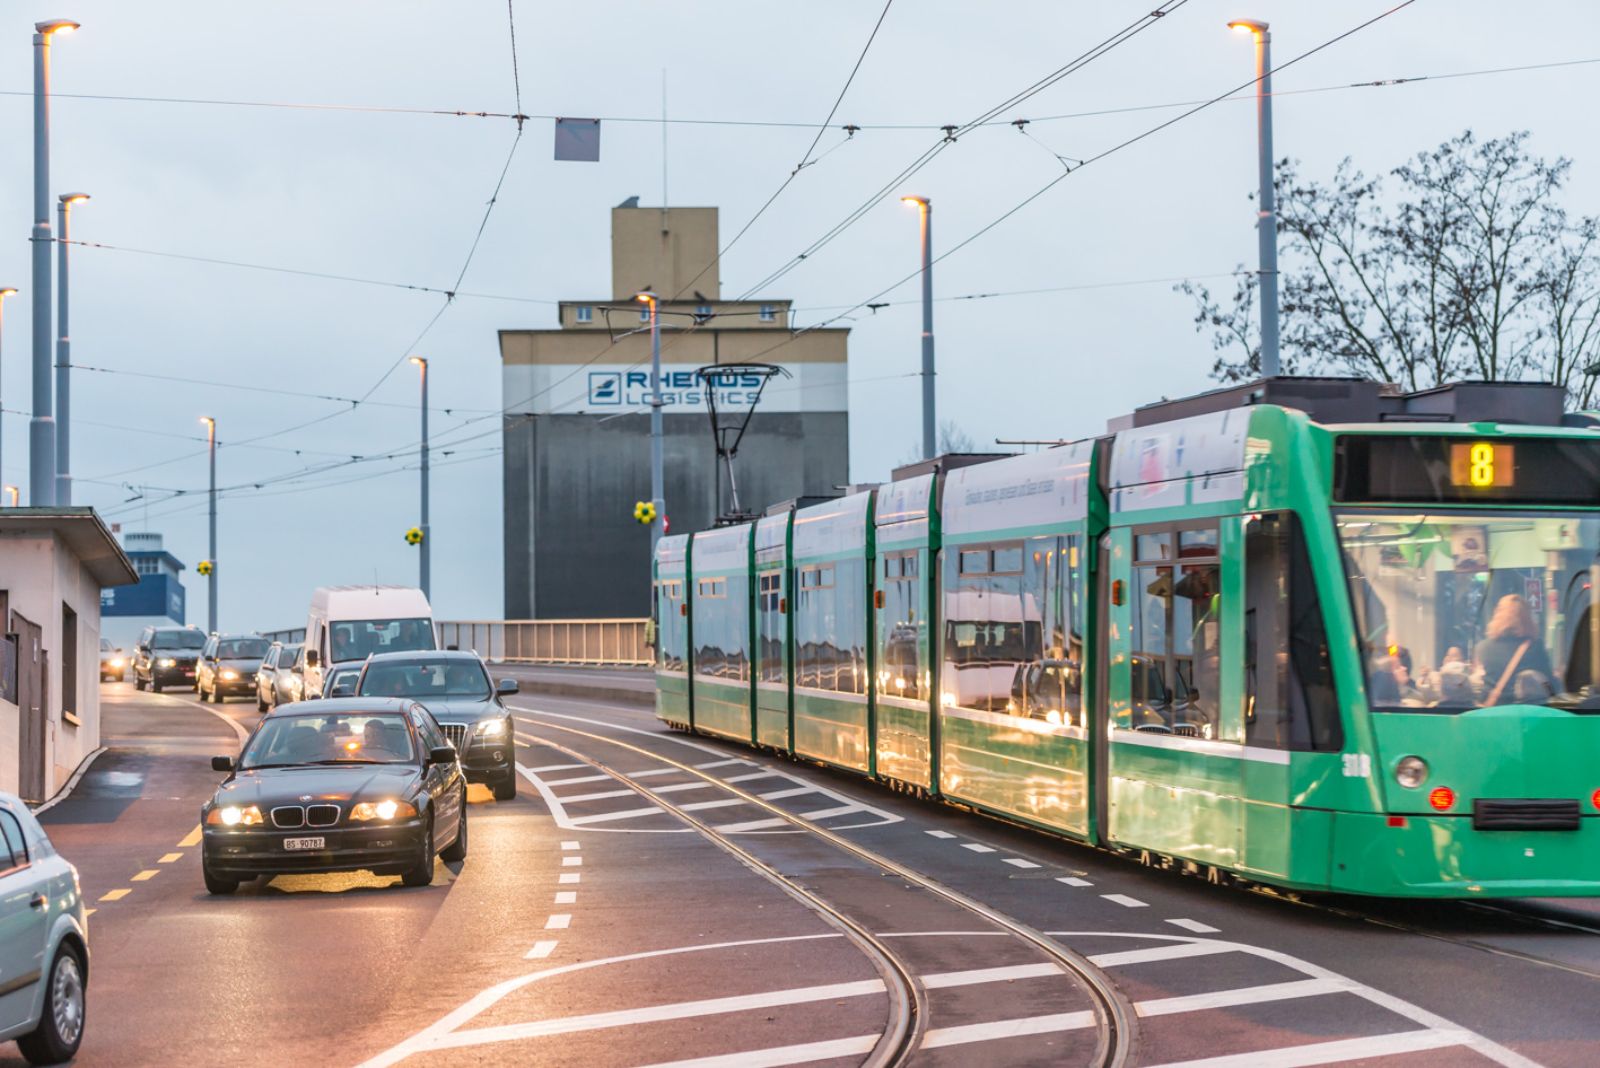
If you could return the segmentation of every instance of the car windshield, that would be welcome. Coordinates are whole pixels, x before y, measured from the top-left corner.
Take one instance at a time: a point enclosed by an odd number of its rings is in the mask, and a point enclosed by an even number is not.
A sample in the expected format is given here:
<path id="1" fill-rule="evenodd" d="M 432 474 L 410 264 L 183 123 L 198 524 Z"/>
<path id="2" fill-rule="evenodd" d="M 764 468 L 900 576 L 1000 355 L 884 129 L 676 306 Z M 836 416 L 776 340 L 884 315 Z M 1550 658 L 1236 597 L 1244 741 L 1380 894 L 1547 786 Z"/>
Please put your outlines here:
<path id="1" fill-rule="evenodd" d="M 1345 513 L 1337 519 L 1366 665 L 1369 705 L 1376 711 L 1432 710 L 1451 713 L 1492 705 L 1527 704 L 1600 709 L 1600 690 L 1595 679 L 1600 653 L 1600 516 L 1573 514 L 1450 514 Z"/>
<path id="2" fill-rule="evenodd" d="M 161 649 L 197 650 L 203 648 L 207 640 L 206 635 L 200 630 L 182 630 L 157 631 L 152 638 L 152 648 Z"/>
<path id="3" fill-rule="evenodd" d="M 264 720 L 240 758 L 239 766 L 243 769 L 314 764 L 393 764 L 413 762 L 413 747 L 404 716 L 394 713 L 349 712 L 321 715 L 294 715 L 270 717 Z"/>
<path id="4" fill-rule="evenodd" d="M 332 663 L 354 660 L 363 660 L 376 653 L 430 650 L 436 648 L 431 621 L 425 618 L 341 621 L 329 624 L 329 655 Z"/>
<path id="5" fill-rule="evenodd" d="M 258 659 L 264 657 L 270 645 L 265 639 L 254 638 L 228 639 L 219 642 L 217 657 L 224 659 Z"/>
<path id="6" fill-rule="evenodd" d="M 389 662 L 378 661 L 368 664 L 359 689 L 362 695 L 402 696 L 419 698 L 444 697 L 487 698 L 491 691 L 490 680 L 480 663 L 472 659 L 455 658 L 451 659 L 424 659 Z"/>

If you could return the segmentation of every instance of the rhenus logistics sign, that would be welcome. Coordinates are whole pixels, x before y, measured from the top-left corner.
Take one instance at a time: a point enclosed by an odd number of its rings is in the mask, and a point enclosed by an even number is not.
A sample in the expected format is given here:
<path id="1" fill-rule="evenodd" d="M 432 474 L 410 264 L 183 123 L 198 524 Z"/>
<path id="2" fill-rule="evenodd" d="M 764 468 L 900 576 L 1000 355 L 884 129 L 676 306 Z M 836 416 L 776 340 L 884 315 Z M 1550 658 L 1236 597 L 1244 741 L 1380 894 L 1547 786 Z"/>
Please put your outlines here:
<path id="1" fill-rule="evenodd" d="M 503 365 L 505 401 L 508 412 L 609 415 L 627 411 L 648 411 L 651 392 L 649 365 L 509 364 Z M 785 365 L 790 377 L 775 376 L 760 395 L 759 410 L 779 412 L 847 411 L 846 365 L 842 362 L 797 362 Z M 708 391 L 714 393 L 718 410 L 743 410 L 752 404 L 761 388 L 760 376 L 733 372 L 712 375 L 710 386 L 697 375 L 695 366 L 679 363 L 664 364 L 661 375 L 662 405 L 667 412 L 705 414 Z"/>

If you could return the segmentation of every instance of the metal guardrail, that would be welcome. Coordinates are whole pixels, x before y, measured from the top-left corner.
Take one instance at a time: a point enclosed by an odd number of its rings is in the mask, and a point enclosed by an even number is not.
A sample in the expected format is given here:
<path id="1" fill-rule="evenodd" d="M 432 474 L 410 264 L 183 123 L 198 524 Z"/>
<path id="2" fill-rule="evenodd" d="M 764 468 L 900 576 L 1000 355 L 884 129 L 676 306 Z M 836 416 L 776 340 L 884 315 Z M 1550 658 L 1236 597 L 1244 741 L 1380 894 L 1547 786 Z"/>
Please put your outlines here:
<path id="1" fill-rule="evenodd" d="M 439 646 L 473 649 L 490 661 L 561 665 L 648 666 L 652 661 L 651 649 L 645 643 L 646 619 L 516 620 L 494 621 L 437 621 Z"/>

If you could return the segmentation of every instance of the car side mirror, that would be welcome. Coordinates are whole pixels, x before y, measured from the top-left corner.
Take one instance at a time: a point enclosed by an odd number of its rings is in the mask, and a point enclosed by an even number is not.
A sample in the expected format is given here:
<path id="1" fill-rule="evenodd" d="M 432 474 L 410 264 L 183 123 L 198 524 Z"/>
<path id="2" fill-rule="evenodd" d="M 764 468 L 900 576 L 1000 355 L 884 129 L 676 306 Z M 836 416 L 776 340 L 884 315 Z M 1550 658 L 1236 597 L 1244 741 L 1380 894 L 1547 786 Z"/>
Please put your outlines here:
<path id="1" fill-rule="evenodd" d="M 235 770 L 235 762 L 233 757 L 229 756 L 213 756 L 211 762 L 212 770 L 220 772 L 230 772 Z"/>
<path id="2" fill-rule="evenodd" d="M 503 678 L 499 680 L 497 691 L 500 695 L 515 695 L 519 693 L 519 681 L 513 678 Z"/>
<path id="3" fill-rule="evenodd" d="M 304 659 L 305 666 L 314 668 L 318 666 L 320 661 L 319 652 L 316 650 L 307 650 Z"/>
<path id="4" fill-rule="evenodd" d="M 429 752 L 429 764 L 445 764 L 454 763 L 457 759 L 457 752 L 455 748 L 447 745 L 434 747 Z"/>

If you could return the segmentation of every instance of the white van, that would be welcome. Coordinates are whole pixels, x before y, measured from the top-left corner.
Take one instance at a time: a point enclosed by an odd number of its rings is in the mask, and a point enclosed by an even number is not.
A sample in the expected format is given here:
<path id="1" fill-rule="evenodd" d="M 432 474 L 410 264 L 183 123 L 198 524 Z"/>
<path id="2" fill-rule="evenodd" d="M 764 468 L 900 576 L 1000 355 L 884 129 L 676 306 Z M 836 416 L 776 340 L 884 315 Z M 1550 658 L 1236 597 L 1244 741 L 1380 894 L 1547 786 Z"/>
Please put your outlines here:
<path id="1" fill-rule="evenodd" d="M 369 585 L 320 587 L 313 592 L 305 634 L 305 693 L 321 694 L 324 668 L 341 663 L 364 661 L 372 653 L 437 649 L 435 630 L 430 603 L 419 589 L 399 586 Z"/>

